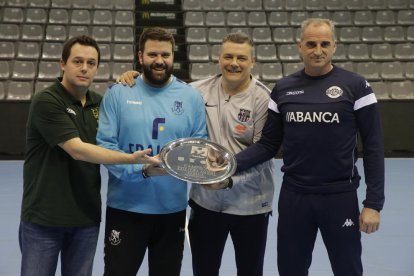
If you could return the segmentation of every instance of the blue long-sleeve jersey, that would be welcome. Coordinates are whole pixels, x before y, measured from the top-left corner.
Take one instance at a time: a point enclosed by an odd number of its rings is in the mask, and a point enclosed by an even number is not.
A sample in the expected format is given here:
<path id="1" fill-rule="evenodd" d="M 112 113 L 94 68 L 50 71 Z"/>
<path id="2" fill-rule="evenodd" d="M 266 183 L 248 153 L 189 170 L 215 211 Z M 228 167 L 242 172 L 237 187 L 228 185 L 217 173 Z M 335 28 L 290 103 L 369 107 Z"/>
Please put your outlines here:
<path id="1" fill-rule="evenodd" d="M 238 168 L 241 171 L 269 159 L 275 155 L 281 145 L 283 156 L 284 187 L 306 193 L 329 193 L 351 191 L 358 188 L 360 177 L 355 164 L 357 160 L 357 138 L 359 133 L 362 141 L 365 178 L 367 186 L 367 192 L 364 205 L 377 210 L 381 210 L 384 202 L 384 156 L 382 131 L 376 98 L 368 82 L 361 76 L 334 66 L 328 74 L 317 77 L 311 77 L 305 74 L 303 70 L 295 73 L 279 81 L 272 92 L 269 107 L 269 115 L 263 131 L 261 140 L 244 151 L 236 155 Z"/>
<path id="2" fill-rule="evenodd" d="M 158 88 L 147 85 L 140 76 L 135 86 L 131 87 L 115 84 L 106 93 L 101 103 L 97 139 L 98 145 L 111 149 L 130 153 L 151 147 L 155 156 L 166 143 L 179 138 L 190 137 L 207 138 L 204 104 L 201 96 L 195 89 L 173 77 L 170 83 L 164 87 Z M 142 175 L 142 165 L 106 165 L 109 172 L 107 203 L 110 207 L 133 212 L 152 214 L 163 214 L 177 212 L 185 209 L 187 205 L 187 186 L 185 182 L 171 176 L 157 176 L 144 179 Z"/>

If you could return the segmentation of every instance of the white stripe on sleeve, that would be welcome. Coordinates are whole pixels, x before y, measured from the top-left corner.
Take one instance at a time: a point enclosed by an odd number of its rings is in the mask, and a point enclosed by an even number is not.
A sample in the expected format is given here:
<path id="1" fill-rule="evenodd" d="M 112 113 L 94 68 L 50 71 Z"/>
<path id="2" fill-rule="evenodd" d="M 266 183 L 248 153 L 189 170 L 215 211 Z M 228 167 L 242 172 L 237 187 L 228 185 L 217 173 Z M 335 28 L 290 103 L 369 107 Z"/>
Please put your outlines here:
<path id="1" fill-rule="evenodd" d="M 374 93 L 371 93 L 361 98 L 356 101 L 355 101 L 354 105 L 354 109 L 355 111 L 360 109 L 364 107 L 372 104 L 377 103 L 377 100 Z"/>
<path id="2" fill-rule="evenodd" d="M 278 103 L 274 102 L 271 98 L 268 105 L 268 108 L 277 113 L 280 113 L 277 106 L 277 104 Z"/>

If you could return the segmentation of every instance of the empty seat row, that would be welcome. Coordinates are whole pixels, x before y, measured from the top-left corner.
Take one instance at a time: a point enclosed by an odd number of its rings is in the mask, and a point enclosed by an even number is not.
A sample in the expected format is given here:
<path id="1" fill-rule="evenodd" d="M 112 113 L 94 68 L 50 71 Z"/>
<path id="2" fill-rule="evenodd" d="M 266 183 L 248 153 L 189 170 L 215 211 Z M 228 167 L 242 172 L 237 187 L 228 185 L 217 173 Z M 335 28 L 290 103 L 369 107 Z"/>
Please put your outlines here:
<path id="1" fill-rule="evenodd" d="M 314 17 L 325 18 L 333 20 L 337 26 L 362 25 L 414 25 L 414 10 L 410 10 L 390 11 L 339 11 L 332 12 L 326 11 L 316 11 L 312 12 L 302 11 L 291 12 L 279 11 L 268 12 L 264 11 L 252 11 L 248 12 L 240 11 L 228 11 L 230 12 L 216 11 L 205 12 L 199 11 L 190 11 L 184 13 L 184 26 L 238 26 L 242 25 L 257 26 L 300 26 L 302 21 L 310 17 Z"/>
<path id="2" fill-rule="evenodd" d="M 121 11 L 99 10 L 92 11 L 86 10 L 77 10 L 55 9 L 45 10 L 47 9 L 32 8 L 24 10 L 20 8 L 5 8 L 3 11 L 3 15 L 1 21 L 5 23 L 18 23 L 41 24 L 82 24 L 87 25 L 91 24 L 96 25 L 125 25 L 134 26 L 134 15 L 133 11 Z"/>
<path id="3" fill-rule="evenodd" d="M 4 6 L 9 7 L 35 7 L 46 8 L 53 7 L 51 8 L 84 9 L 105 9 L 110 10 L 114 9 L 119 10 L 133 10 L 135 6 L 134 0 L 92 0 L 88 1 L 82 0 L 4 0 Z"/>
<path id="4" fill-rule="evenodd" d="M 336 61 L 344 61 L 348 60 L 353 61 L 367 61 L 371 60 L 376 61 L 391 61 L 396 60 L 405 61 L 414 60 L 414 43 L 403 43 L 394 45 L 386 43 L 369 45 L 367 44 L 357 44 L 343 45 L 339 43 L 333 59 Z M 300 61 L 300 57 L 298 53 L 297 46 L 294 44 L 274 45 L 276 44 L 260 44 L 255 46 L 255 56 L 258 61 Z M 217 61 L 219 57 L 220 44 L 214 44 L 210 45 L 204 44 L 190 44 L 188 47 L 188 58 L 190 62 L 206 61 Z"/>
<path id="5" fill-rule="evenodd" d="M 414 8 L 414 3 L 409 0 L 352 0 L 348 1 L 334 0 L 290 0 L 286 1 L 280 0 L 205 0 L 183 0 L 182 4 L 183 10 L 262 10 L 325 10 L 323 9 L 332 10 L 347 10 L 382 9 L 405 9 Z"/>
<path id="6" fill-rule="evenodd" d="M 75 26 L 53 25 L 49 25 L 45 26 L 41 25 L 28 25 L 6 24 L 0 24 L 0 41 L 8 40 L 39 41 L 65 41 L 72 36 L 84 34 L 86 35 L 90 35 L 95 38 L 99 42 L 114 42 L 125 43 L 134 42 L 134 28 L 127 26 L 119 26 L 115 27 L 105 26 Z"/>
<path id="7" fill-rule="evenodd" d="M 5 59 L 9 60 L 11 59 L 34 60 L 40 59 L 45 60 L 60 60 L 63 49 L 63 42 L 46 42 L 42 43 L 34 42 L 22 42 L 0 41 L 0 59 Z M 113 44 L 113 45 L 101 43 L 99 46 L 102 61 L 108 60 L 123 61 L 133 61 L 135 56 L 133 44 Z"/>
<path id="8" fill-rule="evenodd" d="M 18 80 L 31 80 L 35 79 L 44 80 L 52 80 L 59 76 L 61 72 L 59 62 L 55 61 L 42 61 L 38 62 L 32 61 L 8 61 L 0 60 L 0 79 L 7 80 L 7 79 Z M 132 69 L 133 67 L 132 62 L 101 62 L 95 79 L 99 81 L 107 81 L 115 79 L 124 72 Z"/>

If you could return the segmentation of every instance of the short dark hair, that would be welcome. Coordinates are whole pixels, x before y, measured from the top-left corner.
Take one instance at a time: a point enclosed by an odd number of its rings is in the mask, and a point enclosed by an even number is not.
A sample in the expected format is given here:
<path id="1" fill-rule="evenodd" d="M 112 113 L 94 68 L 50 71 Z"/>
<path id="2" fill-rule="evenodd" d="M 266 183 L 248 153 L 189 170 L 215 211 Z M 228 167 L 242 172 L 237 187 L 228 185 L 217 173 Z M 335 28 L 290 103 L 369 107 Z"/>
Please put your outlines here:
<path id="1" fill-rule="evenodd" d="M 222 44 L 229 42 L 240 44 L 242 44 L 246 43 L 253 47 L 253 42 L 251 38 L 246 34 L 242 32 L 234 32 L 226 35 L 222 40 Z"/>
<path id="2" fill-rule="evenodd" d="M 175 45 L 175 41 L 173 36 L 172 33 L 165 29 L 160 27 L 151 27 L 144 29 L 144 30 L 140 36 L 139 41 L 139 51 L 143 52 L 144 50 L 145 44 L 147 40 L 151 40 L 164 41 L 170 42 L 172 45 L 172 51 L 174 52 Z"/>
<path id="3" fill-rule="evenodd" d="M 98 55 L 98 66 L 100 62 L 100 50 L 96 40 L 89 36 L 83 35 L 79 36 L 77 36 L 73 37 L 67 41 L 64 45 L 62 53 L 62 59 L 64 63 L 66 63 L 69 57 L 71 52 L 71 48 L 77 43 L 81 45 L 94 47 L 97 51 Z"/>

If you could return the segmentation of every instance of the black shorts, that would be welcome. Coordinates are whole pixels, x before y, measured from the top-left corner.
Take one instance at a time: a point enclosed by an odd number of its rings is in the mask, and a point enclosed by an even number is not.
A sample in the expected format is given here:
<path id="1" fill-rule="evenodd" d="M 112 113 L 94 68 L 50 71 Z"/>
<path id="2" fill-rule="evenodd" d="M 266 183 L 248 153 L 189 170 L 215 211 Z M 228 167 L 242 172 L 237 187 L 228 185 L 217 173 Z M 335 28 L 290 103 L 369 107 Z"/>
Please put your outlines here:
<path id="1" fill-rule="evenodd" d="M 107 207 L 106 215 L 104 256 L 105 270 L 104 275 L 109 276 L 136 276 L 148 248 L 149 275 L 152 276 L 180 275 L 181 265 L 183 255 L 185 232 L 185 227 L 186 209 L 177 213 L 165 214 L 144 214 L 125 211 Z"/>

